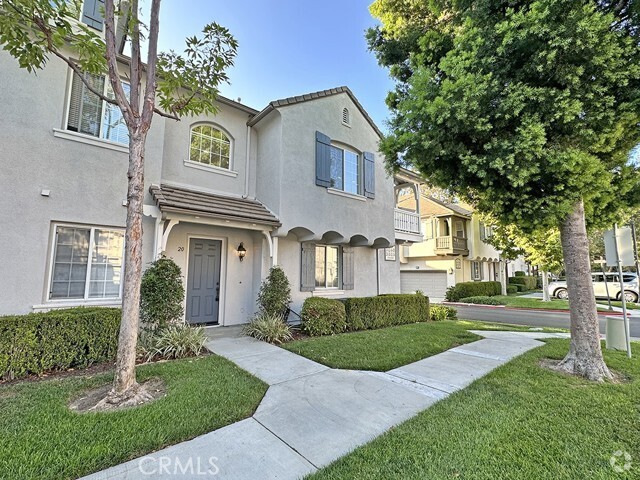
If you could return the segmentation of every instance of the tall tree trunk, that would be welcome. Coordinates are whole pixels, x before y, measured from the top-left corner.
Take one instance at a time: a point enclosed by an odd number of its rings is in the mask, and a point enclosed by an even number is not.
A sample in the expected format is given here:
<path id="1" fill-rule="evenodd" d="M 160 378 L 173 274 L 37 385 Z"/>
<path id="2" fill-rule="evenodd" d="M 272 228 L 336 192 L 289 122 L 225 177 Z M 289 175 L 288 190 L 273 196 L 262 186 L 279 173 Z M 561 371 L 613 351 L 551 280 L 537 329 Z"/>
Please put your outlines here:
<path id="1" fill-rule="evenodd" d="M 144 157 L 146 132 L 132 134 L 130 140 L 129 164 L 128 173 L 127 217 L 125 243 L 125 258 L 122 315 L 113 387 L 110 397 L 113 402 L 119 402 L 136 394 L 138 385 L 135 374 L 136 350 L 139 324 L 140 288 L 142 272 L 142 220 L 144 192 Z"/>
<path id="2" fill-rule="evenodd" d="M 547 302 L 551 300 L 550 299 L 548 288 L 548 272 L 543 270 L 541 273 L 542 273 L 542 285 L 543 297 L 543 301 Z"/>
<path id="3" fill-rule="evenodd" d="M 574 206 L 573 212 L 569 214 L 562 224 L 560 229 L 569 298 L 571 329 L 571 341 L 569 353 L 558 366 L 558 370 L 568 373 L 581 376 L 594 381 L 601 381 L 612 377 L 605 363 L 602 355 L 596 305 L 590 268 L 589 245 L 586 231 L 583 201 L 579 201 Z"/>

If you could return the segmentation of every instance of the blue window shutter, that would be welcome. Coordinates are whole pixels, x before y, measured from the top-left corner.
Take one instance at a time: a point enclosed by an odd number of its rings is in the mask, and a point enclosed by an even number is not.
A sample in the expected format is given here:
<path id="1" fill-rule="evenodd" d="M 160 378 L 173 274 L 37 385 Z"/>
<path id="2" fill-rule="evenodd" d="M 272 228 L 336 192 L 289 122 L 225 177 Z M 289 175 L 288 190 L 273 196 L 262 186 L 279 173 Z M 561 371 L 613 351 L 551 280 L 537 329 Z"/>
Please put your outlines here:
<path id="1" fill-rule="evenodd" d="M 315 290 L 315 244 L 306 242 L 301 244 L 301 273 L 300 278 L 301 280 L 300 291 L 305 292 L 309 292 Z"/>
<path id="2" fill-rule="evenodd" d="M 342 281 L 343 283 L 342 288 L 345 290 L 354 290 L 354 264 L 355 266 L 354 257 L 354 252 L 352 247 L 343 247 L 342 252 Z"/>
<path id="3" fill-rule="evenodd" d="M 81 21 L 87 25 L 100 31 L 102 31 L 103 27 L 103 18 L 104 0 L 84 0 L 82 16 Z"/>
<path id="4" fill-rule="evenodd" d="M 331 147 L 331 139 L 327 136 L 317 131 L 316 134 L 316 185 L 324 187 L 331 187 L 331 153 L 330 155 Z"/>
<path id="5" fill-rule="evenodd" d="M 364 162 L 364 195 L 368 198 L 375 199 L 375 157 L 373 153 L 367 152 L 363 152 Z"/>

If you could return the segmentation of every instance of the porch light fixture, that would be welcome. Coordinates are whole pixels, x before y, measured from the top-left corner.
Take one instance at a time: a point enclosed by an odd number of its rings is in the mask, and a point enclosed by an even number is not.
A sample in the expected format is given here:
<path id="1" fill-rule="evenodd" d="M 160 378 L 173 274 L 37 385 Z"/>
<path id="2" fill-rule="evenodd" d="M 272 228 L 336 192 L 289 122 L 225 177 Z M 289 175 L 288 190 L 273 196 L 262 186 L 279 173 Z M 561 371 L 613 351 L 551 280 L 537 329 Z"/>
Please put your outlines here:
<path id="1" fill-rule="evenodd" d="M 237 248 L 237 251 L 240 262 L 242 262 L 246 254 L 246 249 L 243 244 L 243 242 L 241 242 Z"/>

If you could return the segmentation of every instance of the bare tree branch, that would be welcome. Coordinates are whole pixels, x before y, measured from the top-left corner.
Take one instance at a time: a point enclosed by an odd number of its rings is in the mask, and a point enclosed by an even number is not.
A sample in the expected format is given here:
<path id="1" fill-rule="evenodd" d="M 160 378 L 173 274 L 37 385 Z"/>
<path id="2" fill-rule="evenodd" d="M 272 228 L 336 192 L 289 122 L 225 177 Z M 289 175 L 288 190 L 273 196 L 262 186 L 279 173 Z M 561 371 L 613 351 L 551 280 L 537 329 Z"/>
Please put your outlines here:
<path id="1" fill-rule="evenodd" d="M 150 123 L 155 109 L 155 100 L 157 85 L 157 67 L 159 24 L 160 0 L 152 0 L 150 18 L 147 63 L 147 73 L 144 104 L 142 114 L 143 124 Z"/>
<path id="2" fill-rule="evenodd" d="M 129 8 L 130 10 L 127 19 L 128 23 L 127 30 L 131 29 L 131 58 L 129 68 L 132 88 L 131 89 L 130 103 L 133 110 L 138 116 L 140 111 L 140 89 L 137 87 L 140 85 L 141 67 L 140 31 L 138 17 L 138 0 L 131 0 Z"/>
<path id="3" fill-rule="evenodd" d="M 106 58 L 110 81 L 117 103 L 121 110 L 126 123 L 130 128 L 139 124 L 137 114 L 133 111 L 125 93 L 120 79 L 118 70 L 114 20 L 115 15 L 114 8 L 114 0 L 105 0 L 105 16 L 104 20 L 105 30 Z"/>

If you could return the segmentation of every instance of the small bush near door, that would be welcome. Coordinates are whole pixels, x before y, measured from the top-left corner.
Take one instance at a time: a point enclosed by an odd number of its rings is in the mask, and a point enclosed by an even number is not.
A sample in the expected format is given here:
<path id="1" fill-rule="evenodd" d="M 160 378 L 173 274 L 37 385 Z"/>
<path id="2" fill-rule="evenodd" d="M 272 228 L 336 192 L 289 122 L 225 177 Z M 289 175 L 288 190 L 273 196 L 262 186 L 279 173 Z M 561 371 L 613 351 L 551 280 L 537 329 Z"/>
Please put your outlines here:
<path id="1" fill-rule="evenodd" d="M 121 315 L 121 310 L 113 308 L 75 308 L 23 315 L 0 317 L 0 379 L 7 380 L 23 377 L 29 375 L 40 375 L 48 371 L 87 367 L 95 363 L 108 361 L 115 358 Z"/>
<path id="2" fill-rule="evenodd" d="M 178 325 L 173 325 L 151 332 L 146 331 L 142 333 L 138 343 L 138 357 L 147 362 L 154 360 L 167 359 L 176 359 L 197 356 L 206 351 L 205 346 L 207 338 L 202 327 L 194 327 L 183 324 Z"/>
<path id="3" fill-rule="evenodd" d="M 306 333 L 311 336 L 330 335 L 345 332 L 347 325 L 345 307 L 344 303 L 338 300 L 319 297 L 309 297 L 304 302 L 301 313 L 302 321 L 302 330 Z"/>
<path id="4" fill-rule="evenodd" d="M 286 275 L 280 266 L 276 265 L 270 269 L 268 276 L 261 285 L 257 301 L 260 312 L 269 316 L 279 316 L 283 318 L 287 316 L 291 299 L 291 288 L 290 283 Z"/>
<path id="5" fill-rule="evenodd" d="M 429 321 L 429 299 L 421 294 L 393 294 L 374 297 L 354 298 L 346 298 L 345 303 L 347 329 L 351 331 L 380 328 L 389 326 Z"/>
<path id="6" fill-rule="evenodd" d="M 249 322 L 243 329 L 243 334 L 249 336 L 253 337 L 259 340 L 274 344 L 280 344 L 293 339 L 289 325 L 283 320 L 282 316 L 264 313 L 260 313 Z"/>
<path id="7" fill-rule="evenodd" d="M 141 297 L 140 311 L 143 328 L 149 330 L 163 329 L 172 324 L 182 321 L 184 312 L 183 305 L 185 294 L 180 267 L 171 259 L 162 257 L 150 265 L 143 274 L 140 291 Z"/>
<path id="8" fill-rule="evenodd" d="M 456 302 L 465 297 L 480 296 L 493 296 L 501 294 L 501 286 L 500 282 L 490 281 L 484 282 L 461 282 L 448 289 L 445 296 L 447 301 Z"/>

